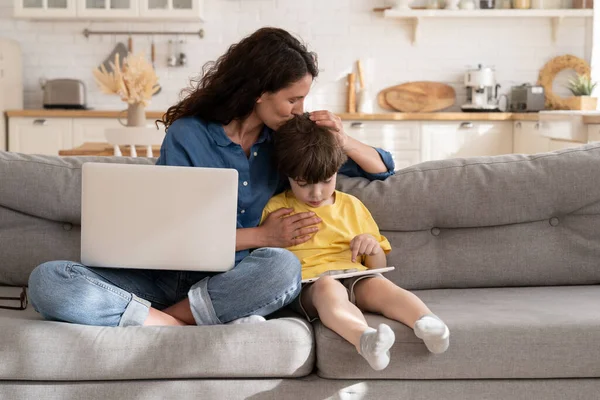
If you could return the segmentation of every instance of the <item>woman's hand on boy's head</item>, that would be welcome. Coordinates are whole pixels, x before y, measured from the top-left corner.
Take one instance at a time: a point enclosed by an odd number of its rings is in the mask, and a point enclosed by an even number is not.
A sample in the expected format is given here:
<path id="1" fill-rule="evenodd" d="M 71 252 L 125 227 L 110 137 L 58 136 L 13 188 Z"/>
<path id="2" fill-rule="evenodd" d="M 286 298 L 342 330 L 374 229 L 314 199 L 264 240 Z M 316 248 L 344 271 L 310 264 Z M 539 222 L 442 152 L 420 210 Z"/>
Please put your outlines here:
<path id="1" fill-rule="evenodd" d="M 369 234 L 361 234 L 354 237 L 350 242 L 350 248 L 352 252 L 352 262 L 356 262 L 357 255 L 363 255 L 372 256 L 377 254 L 382 251 L 381 247 L 377 239 L 373 235 Z"/>
<path id="2" fill-rule="evenodd" d="M 310 112 L 310 119 L 316 123 L 317 125 L 329 128 L 334 135 L 335 135 L 345 152 L 346 150 L 348 137 L 343 128 L 342 120 L 336 115 L 328 111 L 324 110 Z"/>
<path id="3" fill-rule="evenodd" d="M 260 227 L 265 247 L 273 247 L 286 248 L 301 244 L 309 240 L 319 229 L 316 225 L 320 223 L 321 219 L 312 212 L 304 212 L 291 215 L 294 209 L 289 208 L 282 208 L 270 213 L 266 218 Z"/>

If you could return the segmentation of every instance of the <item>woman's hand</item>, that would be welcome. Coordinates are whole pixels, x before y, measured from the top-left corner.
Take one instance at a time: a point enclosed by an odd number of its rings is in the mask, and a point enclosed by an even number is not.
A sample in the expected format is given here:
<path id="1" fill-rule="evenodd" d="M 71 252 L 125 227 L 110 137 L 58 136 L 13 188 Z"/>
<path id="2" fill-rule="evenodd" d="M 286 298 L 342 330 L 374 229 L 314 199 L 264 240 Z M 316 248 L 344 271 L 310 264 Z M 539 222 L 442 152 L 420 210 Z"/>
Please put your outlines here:
<path id="1" fill-rule="evenodd" d="M 344 152 L 348 152 L 348 145 L 349 143 L 348 136 L 345 132 L 340 118 L 336 115 L 330 112 L 325 110 L 310 112 L 310 119 L 316 122 L 317 125 L 329 128 L 336 137 L 344 150 Z"/>
<path id="2" fill-rule="evenodd" d="M 378 254 L 382 251 L 381 247 L 379 243 L 375 237 L 369 234 L 361 234 L 356 236 L 351 240 L 350 244 L 350 248 L 352 252 L 352 262 L 356 262 L 357 255 L 373 256 Z"/>
<path id="3" fill-rule="evenodd" d="M 318 229 L 315 225 L 321 222 L 321 219 L 312 212 L 305 212 L 292 215 L 293 209 L 285 208 L 281 208 L 269 214 L 260 227 L 261 233 L 266 247 L 274 247 L 285 248 L 301 244 L 309 240 Z"/>

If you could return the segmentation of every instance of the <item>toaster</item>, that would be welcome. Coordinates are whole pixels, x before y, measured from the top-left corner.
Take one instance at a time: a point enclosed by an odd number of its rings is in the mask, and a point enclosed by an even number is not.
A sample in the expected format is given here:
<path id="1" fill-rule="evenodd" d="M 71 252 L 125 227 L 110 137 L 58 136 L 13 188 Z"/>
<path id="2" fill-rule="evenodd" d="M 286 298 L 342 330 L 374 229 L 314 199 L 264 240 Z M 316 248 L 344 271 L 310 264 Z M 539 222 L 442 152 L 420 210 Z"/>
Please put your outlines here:
<path id="1" fill-rule="evenodd" d="M 43 107 L 46 109 L 86 109 L 86 88 L 83 81 L 75 79 L 53 79 L 42 82 L 43 94 Z"/>
<path id="2" fill-rule="evenodd" d="M 512 87 L 510 97 L 510 110 L 513 112 L 535 112 L 544 110 L 545 104 L 545 92 L 543 87 L 529 84 L 524 84 L 522 85 Z"/>

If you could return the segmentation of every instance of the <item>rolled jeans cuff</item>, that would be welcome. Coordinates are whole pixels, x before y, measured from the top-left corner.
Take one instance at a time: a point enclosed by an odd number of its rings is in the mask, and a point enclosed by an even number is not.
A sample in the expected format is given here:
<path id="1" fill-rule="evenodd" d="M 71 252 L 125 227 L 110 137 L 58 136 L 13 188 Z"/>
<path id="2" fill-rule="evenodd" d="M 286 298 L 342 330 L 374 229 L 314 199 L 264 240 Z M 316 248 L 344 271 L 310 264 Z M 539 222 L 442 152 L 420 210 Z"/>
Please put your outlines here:
<path id="1" fill-rule="evenodd" d="M 121 327 L 135 326 L 139 326 L 143 325 L 148 316 L 151 303 L 147 301 L 132 294 L 132 298 L 126 308 L 120 320 L 119 325 Z"/>
<path id="2" fill-rule="evenodd" d="M 211 299 L 208 290 L 208 282 L 211 277 L 206 277 L 191 287 L 188 293 L 189 302 L 191 311 L 197 325 L 217 325 L 222 323 L 217 316 Z"/>

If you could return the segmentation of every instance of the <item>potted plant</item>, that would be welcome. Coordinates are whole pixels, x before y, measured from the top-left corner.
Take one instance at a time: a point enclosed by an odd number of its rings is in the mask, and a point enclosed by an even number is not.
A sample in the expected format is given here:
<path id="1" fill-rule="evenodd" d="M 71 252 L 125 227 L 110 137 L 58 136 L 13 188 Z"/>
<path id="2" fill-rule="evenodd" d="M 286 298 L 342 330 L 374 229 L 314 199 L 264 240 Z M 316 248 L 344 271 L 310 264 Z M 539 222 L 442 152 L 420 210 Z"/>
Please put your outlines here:
<path id="1" fill-rule="evenodd" d="M 584 110 L 588 111 L 597 109 L 597 98 L 591 96 L 598 82 L 592 82 L 590 76 L 586 75 L 577 75 L 577 77 L 570 79 L 568 84 L 568 88 L 574 96 L 568 100 L 570 110 Z"/>

